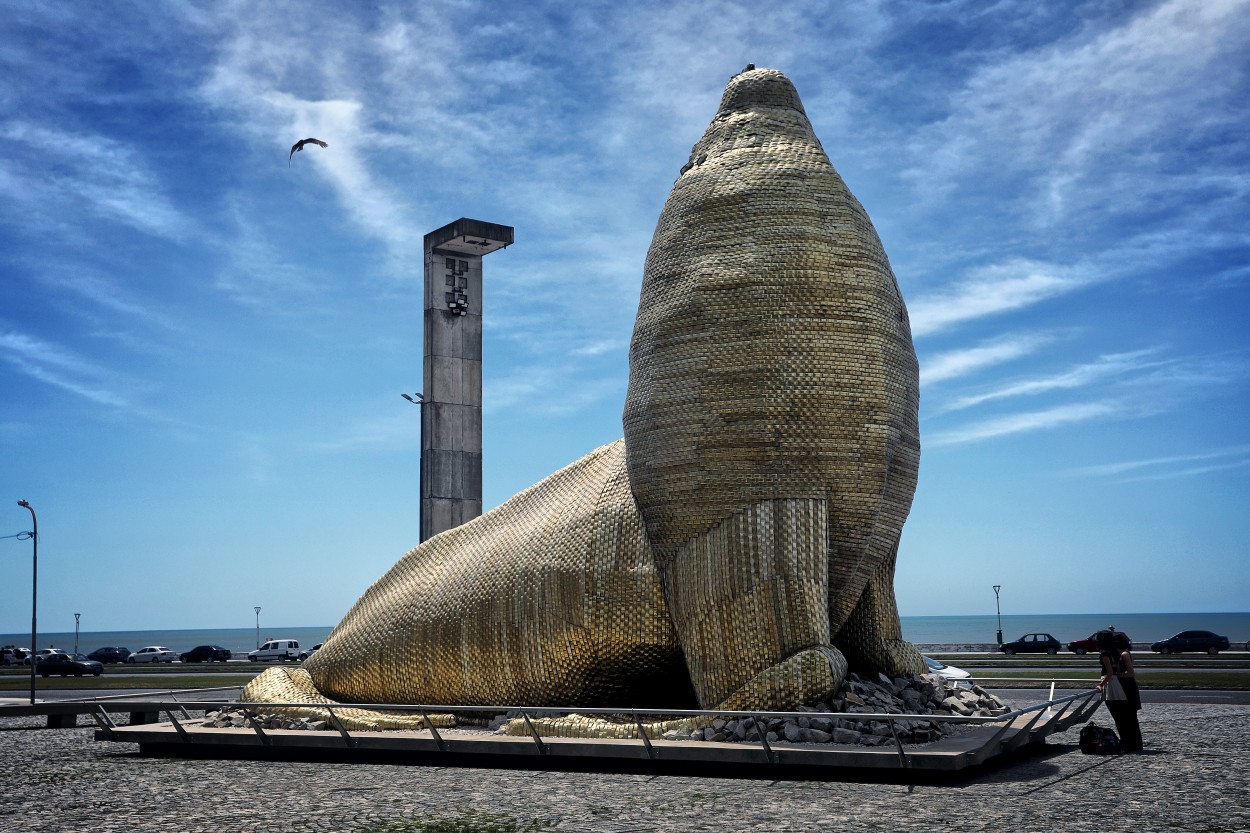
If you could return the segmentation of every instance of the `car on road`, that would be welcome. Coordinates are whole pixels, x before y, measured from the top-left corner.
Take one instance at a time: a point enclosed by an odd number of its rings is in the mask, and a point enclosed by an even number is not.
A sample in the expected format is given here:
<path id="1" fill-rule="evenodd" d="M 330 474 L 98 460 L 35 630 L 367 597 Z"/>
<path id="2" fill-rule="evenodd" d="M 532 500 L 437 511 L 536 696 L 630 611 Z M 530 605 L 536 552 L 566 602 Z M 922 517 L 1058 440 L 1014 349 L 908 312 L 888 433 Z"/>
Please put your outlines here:
<path id="1" fill-rule="evenodd" d="M 1187 630 L 1179 633 L 1167 639 L 1156 642 L 1151 645 L 1151 651 L 1166 654 L 1173 654 L 1187 652 L 1205 652 L 1209 654 L 1217 654 L 1220 650 L 1229 650 L 1230 644 L 1228 636 L 1221 636 L 1207 630 Z"/>
<path id="2" fill-rule="evenodd" d="M 165 647 L 159 646 L 147 646 L 129 655 L 127 662 L 132 664 L 139 663 L 155 663 L 164 662 L 171 663 L 177 659 L 177 654 L 173 651 Z"/>
<path id="3" fill-rule="evenodd" d="M 107 664 L 120 663 L 125 663 L 128 659 L 131 653 L 130 649 L 120 646 L 109 646 L 100 648 L 88 654 L 87 657 L 92 660 Z"/>
<path id="4" fill-rule="evenodd" d="M 27 664 L 26 660 L 30 653 L 29 649 L 10 645 L 0 648 L 0 664 L 5 665 L 18 665 Z"/>
<path id="5" fill-rule="evenodd" d="M 1061 647 L 1060 641 L 1048 633 L 1029 633 L 1014 641 L 1002 644 L 999 649 L 1005 654 L 1010 655 L 1022 653 L 1044 653 L 1052 655 L 1058 653 Z"/>
<path id="6" fill-rule="evenodd" d="M 51 647 L 47 649 L 41 649 L 33 653 L 37 664 L 44 658 L 48 656 L 59 655 L 66 655 L 65 651 Z M 27 665 L 31 665 L 30 654 L 28 653 L 27 658 L 23 660 L 23 664 Z"/>
<path id="7" fill-rule="evenodd" d="M 314 653 L 322 647 L 323 643 L 317 643 L 310 647 L 300 652 L 297 658 L 301 661 L 307 660 Z"/>
<path id="8" fill-rule="evenodd" d="M 216 661 L 225 662 L 232 658 L 232 652 L 217 645 L 202 645 L 179 655 L 179 659 L 184 663 L 197 662 L 212 662 Z"/>
<path id="9" fill-rule="evenodd" d="M 290 660 L 295 661 L 299 659 L 300 646 L 298 641 L 289 639 L 268 640 L 254 651 L 249 652 L 248 659 L 253 662 L 273 660 L 280 661 Z"/>
<path id="10" fill-rule="evenodd" d="M 953 682 L 960 688 L 971 688 L 971 673 L 963 669 L 948 665 L 928 656 L 922 656 L 930 673 Z"/>
<path id="11" fill-rule="evenodd" d="M 1083 655 L 1090 652 L 1097 652 L 1100 650 L 1097 640 L 1097 631 L 1086 639 L 1076 640 L 1068 643 L 1067 649 L 1078 655 Z M 1121 632 L 1117 632 L 1122 634 L 1131 644 L 1131 640 L 1128 635 Z"/>
<path id="12" fill-rule="evenodd" d="M 53 674 L 57 674 L 64 677 L 71 674 L 78 677 L 88 674 L 99 676 L 103 671 L 103 663 L 88 659 L 85 655 L 79 654 L 70 655 L 63 652 L 58 652 L 37 657 L 36 669 L 39 675 L 46 678 Z"/>

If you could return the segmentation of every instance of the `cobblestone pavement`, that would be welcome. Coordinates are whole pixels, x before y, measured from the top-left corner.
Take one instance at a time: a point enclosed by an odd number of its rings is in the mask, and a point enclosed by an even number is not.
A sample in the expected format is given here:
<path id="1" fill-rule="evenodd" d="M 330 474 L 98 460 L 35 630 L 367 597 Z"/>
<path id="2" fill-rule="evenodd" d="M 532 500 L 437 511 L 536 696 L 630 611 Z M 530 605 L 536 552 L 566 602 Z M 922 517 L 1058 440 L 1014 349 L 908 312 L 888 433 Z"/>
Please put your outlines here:
<path id="1" fill-rule="evenodd" d="M 93 729 L 43 730 L 42 719 L 0 718 L 0 831 L 74 831 L 144 833 L 262 831 L 269 833 L 421 833 L 440 820 L 439 833 L 447 831 L 739 831 L 826 832 L 945 830 L 1026 833 L 1030 831 L 1185 831 L 1215 833 L 1250 830 L 1250 708 L 1244 706 L 1148 704 L 1142 714 L 1146 754 L 1107 758 L 1084 756 L 1076 748 L 1076 730 L 1050 738 L 1045 753 L 950 784 L 921 784 L 785 781 L 590 773 L 564 773 L 409 766 L 143 758 L 134 745 L 93 742 Z M 1109 716 L 1100 709 L 1094 722 L 1111 726 Z"/>

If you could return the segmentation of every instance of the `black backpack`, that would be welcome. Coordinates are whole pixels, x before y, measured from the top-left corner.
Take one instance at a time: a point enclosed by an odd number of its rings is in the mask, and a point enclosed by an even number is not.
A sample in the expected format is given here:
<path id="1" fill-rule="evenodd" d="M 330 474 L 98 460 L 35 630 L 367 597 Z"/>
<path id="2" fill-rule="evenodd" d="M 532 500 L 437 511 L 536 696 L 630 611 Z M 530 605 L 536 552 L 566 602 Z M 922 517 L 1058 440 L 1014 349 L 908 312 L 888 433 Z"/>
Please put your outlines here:
<path id="1" fill-rule="evenodd" d="M 1083 727 L 1079 736 L 1079 745 L 1082 752 L 1086 754 L 1097 755 L 1105 755 L 1118 754 L 1122 751 L 1120 741 L 1114 730 L 1091 723 Z"/>

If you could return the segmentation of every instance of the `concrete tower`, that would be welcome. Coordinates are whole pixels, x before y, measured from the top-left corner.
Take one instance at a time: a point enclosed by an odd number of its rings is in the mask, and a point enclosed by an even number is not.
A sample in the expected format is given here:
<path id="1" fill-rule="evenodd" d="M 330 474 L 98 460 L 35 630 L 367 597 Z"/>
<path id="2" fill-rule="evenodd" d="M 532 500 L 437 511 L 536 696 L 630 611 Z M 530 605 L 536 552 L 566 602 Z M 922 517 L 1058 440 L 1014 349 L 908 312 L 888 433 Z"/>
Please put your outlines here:
<path id="1" fill-rule="evenodd" d="M 513 243 L 514 228 L 463 218 L 424 235 L 424 346 L 421 471 L 421 542 L 479 516 L 482 511 L 482 318 L 483 256 Z"/>

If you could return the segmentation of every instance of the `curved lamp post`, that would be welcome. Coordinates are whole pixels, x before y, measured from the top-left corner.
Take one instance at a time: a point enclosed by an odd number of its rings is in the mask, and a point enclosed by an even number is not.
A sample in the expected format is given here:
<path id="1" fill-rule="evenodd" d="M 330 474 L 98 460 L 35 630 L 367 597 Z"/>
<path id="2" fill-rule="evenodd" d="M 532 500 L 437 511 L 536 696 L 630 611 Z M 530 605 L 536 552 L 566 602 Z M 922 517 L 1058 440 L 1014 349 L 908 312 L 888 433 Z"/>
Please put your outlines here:
<path id="1" fill-rule="evenodd" d="M 993 589 L 995 593 L 996 599 L 997 625 L 998 625 L 997 634 L 997 641 L 1000 646 L 1003 644 L 1001 621 L 1001 611 L 999 601 L 999 596 L 1001 585 L 993 585 Z"/>
<path id="2" fill-rule="evenodd" d="M 420 431 L 421 458 L 419 462 L 419 507 L 418 522 L 419 526 L 418 543 L 423 543 L 425 539 L 424 514 L 424 503 L 425 493 L 424 488 L 425 460 L 424 437 L 425 415 L 423 407 L 421 412 Z M 422 392 L 412 394 L 404 393 L 400 395 L 410 403 L 419 406 L 428 404 Z"/>
<path id="3" fill-rule="evenodd" d="M 17 501 L 18 505 L 28 510 L 32 518 L 32 532 L 19 534 L 18 539 L 29 537 L 32 541 L 32 611 L 31 634 L 31 654 L 29 658 L 31 670 L 30 677 L 30 704 L 35 705 L 36 679 L 36 663 L 35 654 L 37 642 L 37 546 L 38 538 L 36 512 L 25 499 Z"/>
<path id="4" fill-rule="evenodd" d="M 256 648 L 259 649 L 260 647 L 259 632 L 259 614 L 261 610 L 261 606 L 255 606 L 254 608 L 256 616 Z"/>

